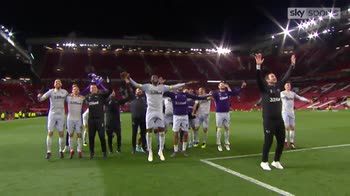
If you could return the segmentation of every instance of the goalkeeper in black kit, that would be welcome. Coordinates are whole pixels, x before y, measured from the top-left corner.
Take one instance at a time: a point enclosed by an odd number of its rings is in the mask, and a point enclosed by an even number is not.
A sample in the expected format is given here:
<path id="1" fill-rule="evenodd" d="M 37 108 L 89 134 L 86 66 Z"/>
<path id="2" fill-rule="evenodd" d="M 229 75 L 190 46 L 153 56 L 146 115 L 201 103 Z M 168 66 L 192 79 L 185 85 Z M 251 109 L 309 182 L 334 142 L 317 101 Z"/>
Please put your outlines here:
<path id="1" fill-rule="evenodd" d="M 268 160 L 269 151 L 273 142 L 273 136 L 275 136 L 277 141 L 276 152 L 275 150 L 274 161 L 270 164 L 278 169 L 284 169 L 280 162 L 280 159 L 283 151 L 285 136 L 285 128 L 284 123 L 281 112 L 282 104 L 280 96 L 280 92 L 283 91 L 283 87 L 285 83 L 288 79 L 291 74 L 292 70 L 294 69 L 296 60 L 295 55 L 291 55 L 291 64 L 288 70 L 281 81 L 277 82 L 277 79 L 274 73 L 268 72 L 263 78 L 261 71 L 261 66 L 264 60 L 260 53 L 255 55 L 257 74 L 257 81 L 258 87 L 260 91 L 262 99 L 263 122 L 264 136 L 264 140 L 262 156 L 262 161 L 260 165 L 263 170 L 271 170 Z"/>

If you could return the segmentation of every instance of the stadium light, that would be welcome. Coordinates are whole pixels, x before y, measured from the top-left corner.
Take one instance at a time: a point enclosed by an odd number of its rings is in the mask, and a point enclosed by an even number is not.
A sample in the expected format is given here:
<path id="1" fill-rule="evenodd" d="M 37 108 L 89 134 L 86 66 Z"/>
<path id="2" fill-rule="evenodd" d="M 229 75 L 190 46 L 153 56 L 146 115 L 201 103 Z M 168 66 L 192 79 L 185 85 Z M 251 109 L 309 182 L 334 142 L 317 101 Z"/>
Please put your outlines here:
<path id="1" fill-rule="evenodd" d="M 312 25 L 315 25 L 316 23 L 314 19 L 312 18 L 310 21 L 311 26 Z"/>
<path id="2" fill-rule="evenodd" d="M 331 18 L 329 19 L 334 18 L 334 16 L 333 12 L 329 12 L 328 15 L 328 17 Z"/>
<path id="3" fill-rule="evenodd" d="M 225 48 L 217 48 L 217 53 L 220 54 L 227 54 L 231 52 L 229 49 Z"/>
<path id="4" fill-rule="evenodd" d="M 302 29 L 303 29 L 303 23 L 299 23 L 298 26 L 299 30 Z"/>
<path id="5" fill-rule="evenodd" d="M 209 80 L 206 82 L 211 83 L 220 83 L 222 81 L 220 80 Z"/>

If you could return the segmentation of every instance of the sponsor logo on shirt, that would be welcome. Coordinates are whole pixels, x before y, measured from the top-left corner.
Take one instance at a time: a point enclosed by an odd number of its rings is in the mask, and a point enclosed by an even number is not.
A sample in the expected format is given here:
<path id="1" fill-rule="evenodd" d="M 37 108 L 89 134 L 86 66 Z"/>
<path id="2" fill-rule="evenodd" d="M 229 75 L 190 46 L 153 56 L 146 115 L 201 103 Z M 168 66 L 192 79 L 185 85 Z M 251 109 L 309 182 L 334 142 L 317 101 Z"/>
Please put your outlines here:
<path id="1" fill-rule="evenodd" d="M 268 101 L 273 102 L 280 102 L 281 98 L 277 97 L 270 97 L 270 100 Z"/>
<path id="2" fill-rule="evenodd" d="M 65 99 L 65 96 L 56 95 L 52 97 L 55 99 Z"/>
<path id="3" fill-rule="evenodd" d="M 99 101 L 94 101 L 96 102 L 90 102 L 87 104 L 92 105 L 98 105 L 99 103 Z"/>
<path id="4" fill-rule="evenodd" d="M 74 101 L 70 101 L 70 104 L 81 105 L 82 103 L 83 102 Z"/>
<path id="5" fill-rule="evenodd" d="M 152 90 L 151 89 L 150 94 L 163 94 L 163 92 L 161 91 Z"/>
<path id="6" fill-rule="evenodd" d="M 222 96 L 224 97 L 219 97 L 219 100 L 224 100 L 228 99 L 228 96 Z"/>
<path id="7" fill-rule="evenodd" d="M 184 105 L 188 102 L 185 101 L 181 102 L 177 101 L 175 101 L 175 105 Z"/>

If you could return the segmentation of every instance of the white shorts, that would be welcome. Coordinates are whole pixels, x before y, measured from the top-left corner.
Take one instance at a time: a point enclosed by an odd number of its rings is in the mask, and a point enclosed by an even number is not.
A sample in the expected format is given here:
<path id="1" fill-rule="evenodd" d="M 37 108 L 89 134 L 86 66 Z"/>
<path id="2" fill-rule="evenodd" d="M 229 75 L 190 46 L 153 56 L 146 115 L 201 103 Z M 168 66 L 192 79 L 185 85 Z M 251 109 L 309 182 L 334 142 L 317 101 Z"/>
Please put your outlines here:
<path id="1" fill-rule="evenodd" d="M 163 113 L 153 112 L 149 113 L 146 113 L 146 129 L 153 129 L 160 128 L 164 128 L 164 118 Z"/>
<path id="2" fill-rule="evenodd" d="M 164 116 L 165 128 L 166 130 L 171 126 L 169 125 L 173 124 L 173 114 L 167 114 L 165 115 Z"/>
<path id="3" fill-rule="evenodd" d="M 188 131 L 189 127 L 189 120 L 188 115 L 174 115 L 173 118 L 174 116 L 173 131 L 175 132 L 179 132 L 180 128 L 183 131 Z"/>
<path id="4" fill-rule="evenodd" d="M 292 113 L 282 112 L 282 117 L 284 121 L 285 126 L 287 127 L 289 126 L 293 126 L 294 128 L 295 124 L 295 114 Z"/>
<path id="5" fill-rule="evenodd" d="M 209 114 L 199 114 L 198 119 L 198 124 L 197 128 L 198 127 L 202 125 L 203 128 L 208 128 L 208 127 L 210 116 Z"/>
<path id="6" fill-rule="evenodd" d="M 64 115 L 54 115 L 49 113 L 48 118 L 47 126 L 48 130 L 48 131 L 52 131 L 53 133 L 55 126 L 56 128 L 59 132 L 63 132 L 64 130 Z"/>
<path id="7" fill-rule="evenodd" d="M 80 134 L 82 129 L 82 124 L 81 120 L 67 120 L 67 125 L 68 131 L 71 135 L 72 134 L 75 132 L 78 134 Z"/>
<path id="8" fill-rule="evenodd" d="M 216 127 L 224 127 L 229 128 L 230 124 L 230 114 L 229 112 L 225 113 L 227 112 L 223 113 L 216 113 Z"/>

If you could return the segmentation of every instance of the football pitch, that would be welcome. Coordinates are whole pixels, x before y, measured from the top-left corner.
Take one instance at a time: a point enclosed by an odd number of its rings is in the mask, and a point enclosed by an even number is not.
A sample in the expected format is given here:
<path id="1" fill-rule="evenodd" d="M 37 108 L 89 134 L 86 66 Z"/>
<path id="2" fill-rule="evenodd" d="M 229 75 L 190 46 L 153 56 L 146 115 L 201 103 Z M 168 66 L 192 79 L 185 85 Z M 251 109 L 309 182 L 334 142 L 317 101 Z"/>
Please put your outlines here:
<path id="1" fill-rule="evenodd" d="M 296 111 L 296 150 L 285 150 L 282 156 L 281 162 L 285 169 L 281 170 L 264 171 L 260 168 L 261 152 L 263 141 L 262 120 L 260 111 L 252 112 L 231 112 L 231 126 L 230 133 L 231 151 L 218 152 L 215 143 L 215 113 L 211 114 L 207 148 L 203 149 L 199 147 L 188 149 L 190 157 L 185 157 L 180 154 L 173 158 L 169 157 L 173 150 L 172 140 L 173 134 L 170 129 L 166 135 L 166 149 L 164 153 L 166 160 L 161 162 L 156 152 L 157 142 L 153 139 L 154 162 L 148 163 L 146 153 L 131 154 L 131 119 L 128 113 L 122 114 L 122 152 L 110 154 L 105 161 L 102 157 L 99 140 L 96 135 L 96 152 L 95 159 L 89 160 L 88 147 L 83 147 L 83 158 L 79 159 L 76 155 L 72 160 L 66 152 L 64 159 L 60 159 L 57 151 L 58 135 L 56 130 L 53 137 L 52 156 L 50 160 L 45 160 L 46 148 L 46 117 L 0 122 L 0 195 L 174 195 L 308 195 L 349 195 L 350 165 L 350 136 L 349 111 L 330 112 L 314 111 Z M 275 140 L 271 150 L 269 162 L 273 160 L 275 145 Z M 203 134 L 200 129 L 200 141 Z M 113 140 L 115 148 L 116 138 Z"/>

